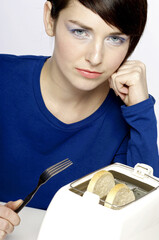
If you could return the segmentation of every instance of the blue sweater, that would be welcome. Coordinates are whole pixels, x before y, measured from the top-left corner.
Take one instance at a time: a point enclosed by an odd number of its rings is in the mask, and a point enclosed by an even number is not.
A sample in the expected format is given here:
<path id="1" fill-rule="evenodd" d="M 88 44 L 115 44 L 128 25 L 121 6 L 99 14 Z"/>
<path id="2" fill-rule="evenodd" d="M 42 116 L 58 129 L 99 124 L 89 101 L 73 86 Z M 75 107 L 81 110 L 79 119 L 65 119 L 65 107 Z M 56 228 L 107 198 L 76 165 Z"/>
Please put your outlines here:
<path id="1" fill-rule="evenodd" d="M 73 161 L 73 165 L 53 178 L 43 185 L 28 206 L 46 209 L 53 196 L 60 187 L 91 172 L 106 166 L 114 162 L 120 162 L 132 166 L 139 162 L 145 163 L 151 165 L 154 169 L 156 176 L 159 176 L 159 163 L 157 145 L 157 140 L 156 120 L 154 112 L 154 99 L 150 95 L 149 99 L 136 105 L 128 107 L 124 106 L 121 100 L 110 90 L 109 94 L 99 109 L 90 116 L 83 120 L 72 124 L 65 124 L 59 120 L 49 112 L 44 103 L 40 90 L 40 75 L 43 65 L 47 58 L 42 56 L 22 56 L 0 55 L 0 201 L 6 201 L 19 199 L 24 197 L 33 190 L 37 183 L 40 175 L 46 168 L 68 157 Z"/>

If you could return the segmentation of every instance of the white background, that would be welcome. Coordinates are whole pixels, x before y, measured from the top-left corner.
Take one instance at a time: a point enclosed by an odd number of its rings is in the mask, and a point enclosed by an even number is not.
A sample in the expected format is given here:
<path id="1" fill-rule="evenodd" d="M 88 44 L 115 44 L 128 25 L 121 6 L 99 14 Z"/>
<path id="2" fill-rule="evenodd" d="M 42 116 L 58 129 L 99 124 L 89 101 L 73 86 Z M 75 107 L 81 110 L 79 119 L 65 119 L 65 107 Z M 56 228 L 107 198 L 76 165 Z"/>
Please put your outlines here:
<path id="1" fill-rule="evenodd" d="M 8 53 L 20 55 L 30 54 L 41 55 L 51 55 L 53 50 L 53 40 L 46 35 L 45 32 L 43 22 L 43 7 L 45 0 L 0 0 L 0 53 Z M 146 64 L 147 68 L 147 77 L 149 92 L 151 94 L 155 97 L 156 100 L 155 109 L 158 121 L 159 123 L 159 78 L 158 74 L 159 68 L 159 15 L 158 11 L 159 9 L 159 0 L 148 0 L 149 5 L 148 18 L 146 29 L 142 38 L 131 58 L 141 60 Z"/>

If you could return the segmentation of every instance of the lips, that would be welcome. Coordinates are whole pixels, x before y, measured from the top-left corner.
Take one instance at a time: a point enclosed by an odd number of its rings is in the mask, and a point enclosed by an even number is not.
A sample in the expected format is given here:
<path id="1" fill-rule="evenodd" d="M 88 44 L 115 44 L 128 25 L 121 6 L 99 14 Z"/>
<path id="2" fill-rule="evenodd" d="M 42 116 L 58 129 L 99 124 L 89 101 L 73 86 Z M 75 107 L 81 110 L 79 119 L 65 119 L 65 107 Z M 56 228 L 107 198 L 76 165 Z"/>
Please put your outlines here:
<path id="1" fill-rule="evenodd" d="M 84 77 L 86 78 L 93 79 L 97 78 L 103 73 L 100 72 L 90 71 L 86 69 L 82 69 L 76 68 L 79 73 Z"/>

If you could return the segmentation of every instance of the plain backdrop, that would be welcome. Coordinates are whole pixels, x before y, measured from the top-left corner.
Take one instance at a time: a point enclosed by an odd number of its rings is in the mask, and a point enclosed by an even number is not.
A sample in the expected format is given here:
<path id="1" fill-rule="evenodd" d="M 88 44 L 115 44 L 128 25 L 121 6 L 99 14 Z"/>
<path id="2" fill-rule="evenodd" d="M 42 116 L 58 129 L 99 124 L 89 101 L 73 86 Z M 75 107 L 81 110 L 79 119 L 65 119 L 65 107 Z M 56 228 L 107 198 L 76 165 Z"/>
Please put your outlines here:
<path id="1" fill-rule="evenodd" d="M 0 53 L 7 53 L 19 55 L 33 54 L 34 55 L 51 55 L 53 50 L 54 43 L 53 39 L 48 37 L 45 32 L 43 22 L 43 7 L 46 0 L 0 0 Z M 158 12 L 159 6 L 159 0 L 148 0 L 149 7 L 148 14 L 148 20 L 146 28 L 141 40 L 136 49 L 130 59 L 137 59 L 144 62 L 147 67 L 147 77 L 149 92 L 151 94 L 155 97 L 156 100 L 155 109 L 158 122 L 159 122 L 159 73 L 158 75 L 159 67 L 159 16 Z"/>

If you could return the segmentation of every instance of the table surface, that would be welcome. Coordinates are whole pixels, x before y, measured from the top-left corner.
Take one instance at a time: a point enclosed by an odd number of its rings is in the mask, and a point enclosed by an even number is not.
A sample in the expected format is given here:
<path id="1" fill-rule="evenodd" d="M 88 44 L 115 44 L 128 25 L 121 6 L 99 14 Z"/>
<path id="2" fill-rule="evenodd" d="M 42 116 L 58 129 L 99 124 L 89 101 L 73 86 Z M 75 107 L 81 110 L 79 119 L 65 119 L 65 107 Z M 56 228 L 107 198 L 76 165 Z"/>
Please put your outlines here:
<path id="1" fill-rule="evenodd" d="M 10 234 L 6 237 L 6 240 L 37 240 L 38 235 L 43 218 L 46 212 L 46 211 L 38 209 L 28 207 L 24 207 L 19 214 L 21 221 L 20 225 L 15 227 L 14 232 Z M 2 202 L 1 204 L 3 204 Z"/>

